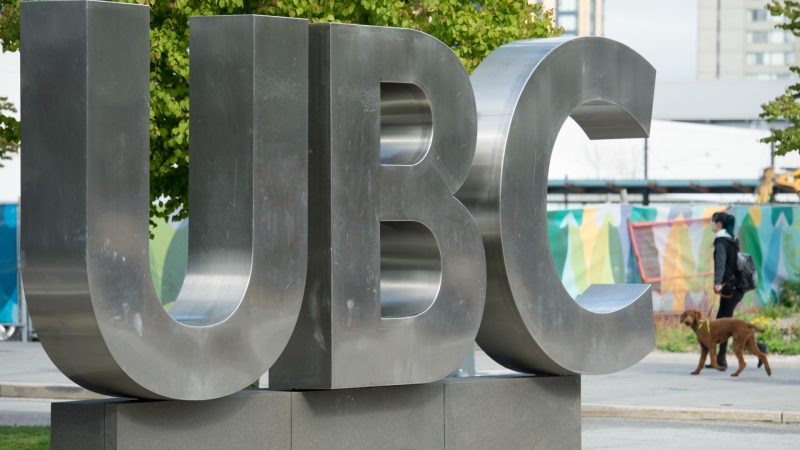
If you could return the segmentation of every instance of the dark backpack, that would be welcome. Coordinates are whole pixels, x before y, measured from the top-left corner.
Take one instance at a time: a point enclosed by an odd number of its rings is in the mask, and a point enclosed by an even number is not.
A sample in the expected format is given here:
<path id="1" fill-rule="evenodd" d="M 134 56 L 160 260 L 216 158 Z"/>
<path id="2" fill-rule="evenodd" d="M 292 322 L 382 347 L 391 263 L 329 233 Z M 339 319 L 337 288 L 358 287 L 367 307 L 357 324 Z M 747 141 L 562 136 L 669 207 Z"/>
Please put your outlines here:
<path id="1" fill-rule="evenodd" d="M 758 276 L 754 261 L 750 255 L 742 252 L 738 252 L 736 261 L 737 271 L 735 283 L 738 290 L 743 292 L 747 292 L 755 289 L 758 281 Z"/>

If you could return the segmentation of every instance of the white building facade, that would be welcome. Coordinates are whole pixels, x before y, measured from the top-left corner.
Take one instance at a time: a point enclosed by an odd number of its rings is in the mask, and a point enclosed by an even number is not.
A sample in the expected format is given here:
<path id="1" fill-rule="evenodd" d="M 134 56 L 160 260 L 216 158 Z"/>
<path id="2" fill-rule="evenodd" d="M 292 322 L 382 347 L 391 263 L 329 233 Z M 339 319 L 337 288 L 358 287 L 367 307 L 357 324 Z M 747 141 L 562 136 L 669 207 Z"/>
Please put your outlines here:
<path id="1" fill-rule="evenodd" d="M 698 0 L 698 80 L 775 80 L 788 79 L 793 76 L 789 70 L 789 66 L 796 65 L 800 54 L 800 41 L 793 36 L 791 32 L 775 28 L 775 25 L 784 21 L 784 17 L 773 17 L 764 7 L 766 0 Z"/>
<path id="2" fill-rule="evenodd" d="M 564 36 L 602 36 L 603 32 L 603 0 L 537 0 L 538 3 L 542 3 L 545 9 L 553 9 L 555 21 L 557 25 L 564 28 Z"/>

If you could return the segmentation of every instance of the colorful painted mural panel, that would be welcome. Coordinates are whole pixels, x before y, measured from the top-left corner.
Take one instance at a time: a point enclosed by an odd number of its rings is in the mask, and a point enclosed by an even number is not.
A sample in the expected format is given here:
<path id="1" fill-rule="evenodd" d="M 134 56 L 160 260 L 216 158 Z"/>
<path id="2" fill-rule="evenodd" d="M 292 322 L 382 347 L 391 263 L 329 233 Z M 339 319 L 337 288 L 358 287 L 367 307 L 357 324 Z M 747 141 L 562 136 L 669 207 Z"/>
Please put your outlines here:
<path id="1" fill-rule="evenodd" d="M 715 305 L 717 297 L 713 292 L 713 233 L 708 226 L 708 220 L 715 211 L 726 210 L 737 218 L 735 232 L 743 251 L 752 255 L 758 269 L 759 282 L 756 290 L 746 295 L 742 306 L 758 307 L 776 299 L 782 282 L 787 279 L 800 277 L 800 219 L 800 206 L 666 207 L 653 208 L 614 204 L 606 204 L 577 209 L 548 211 L 548 229 L 553 261 L 566 290 L 575 298 L 593 283 L 641 283 L 643 279 L 653 285 L 654 309 L 658 312 L 678 312 L 688 308 L 696 308 L 706 311 Z M 164 307 L 169 308 L 181 289 L 186 268 L 188 243 L 188 220 L 178 223 L 160 223 L 150 244 L 150 257 L 154 286 Z M 18 323 L 17 276 L 17 205 L 0 205 L 0 323 Z"/>
<path id="2" fill-rule="evenodd" d="M 711 215 L 725 207 L 674 207 L 654 208 L 634 207 L 630 219 L 630 223 L 636 247 L 636 257 L 642 264 L 639 272 L 646 274 L 641 278 L 646 282 L 652 284 L 654 310 L 661 312 L 675 312 L 690 308 L 707 311 L 714 305 L 716 298 L 713 292 L 713 233 L 708 226 Z"/>
<path id="3" fill-rule="evenodd" d="M 746 294 L 742 307 L 759 307 L 776 300 L 782 281 L 800 276 L 800 220 L 795 222 L 800 206 L 775 206 L 645 207 L 632 207 L 628 205 L 601 205 L 572 210 L 551 211 L 548 216 L 551 246 L 554 262 L 567 291 L 575 298 L 592 283 L 628 283 L 649 282 L 653 287 L 654 309 L 659 312 L 678 312 L 690 307 L 707 311 L 716 307 L 719 298 L 713 292 L 713 234 L 708 225 L 711 215 L 717 211 L 726 210 L 737 218 L 735 234 L 740 241 L 741 250 L 752 255 L 759 272 L 759 283 L 756 290 Z"/>
<path id="4" fill-rule="evenodd" d="M 741 251 L 751 254 L 759 271 L 759 281 L 756 291 L 745 296 L 745 303 L 760 306 L 776 299 L 782 282 L 788 279 L 797 279 L 800 275 L 800 221 L 795 220 L 800 212 L 800 207 L 790 206 L 734 206 L 728 211 L 737 217 L 736 234 L 740 241 Z"/>
<path id="5" fill-rule="evenodd" d="M 20 322 L 19 313 L 17 270 L 17 204 L 0 204 L 0 324 L 15 324 Z"/>
<path id="6" fill-rule="evenodd" d="M 561 210 L 548 212 L 548 229 L 554 263 L 566 289 L 575 298 L 591 284 L 634 283 L 639 281 L 638 275 L 630 266 L 634 263 L 627 221 L 631 209 L 630 205 L 599 205 L 575 210 Z"/>

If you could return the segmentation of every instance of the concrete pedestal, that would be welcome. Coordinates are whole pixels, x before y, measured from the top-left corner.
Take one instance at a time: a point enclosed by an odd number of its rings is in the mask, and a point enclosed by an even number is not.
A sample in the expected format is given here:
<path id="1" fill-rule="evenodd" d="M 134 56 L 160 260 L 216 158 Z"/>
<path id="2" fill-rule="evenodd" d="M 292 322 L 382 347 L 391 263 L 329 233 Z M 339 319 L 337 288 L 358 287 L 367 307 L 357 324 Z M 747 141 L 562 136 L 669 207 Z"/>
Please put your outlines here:
<path id="1" fill-rule="evenodd" d="M 203 449 L 231 448 L 240 449 L 404 449 L 581 448 L 580 377 L 551 377 L 499 376 L 470 378 L 449 378 L 432 384 L 321 391 L 292 391 L 262 390 L 246 391 L 221 399 L 199 402 L 167 401 L 103 400 L 52 404 L 52 449 Z"/>

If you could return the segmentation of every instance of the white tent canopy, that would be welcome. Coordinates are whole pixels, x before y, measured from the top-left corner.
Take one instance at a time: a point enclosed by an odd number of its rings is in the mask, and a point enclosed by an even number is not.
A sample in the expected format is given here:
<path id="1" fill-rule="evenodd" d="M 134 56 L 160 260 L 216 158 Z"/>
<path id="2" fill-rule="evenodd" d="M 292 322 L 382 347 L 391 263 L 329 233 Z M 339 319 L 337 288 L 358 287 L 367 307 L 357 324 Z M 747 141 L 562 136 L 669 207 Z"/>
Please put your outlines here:
<path id="1" fill-rule="evenodd" d="M 770 144 L 759 143 L 759 139 L 768 135 L 768 131 L 721 126 L 664 121 L 653 121 L 648 146 L 648 179 L 758 179 L 770 164 Z M 644 139 L 590 141 L 574 121 L 568 119 L 556 141 L 550 165 L 549 179 L 640 179 L 644 177 Z M 800 154 L 794 153 L 786 156 L 775 157 L 776 169 L 800 167 Z"/>

